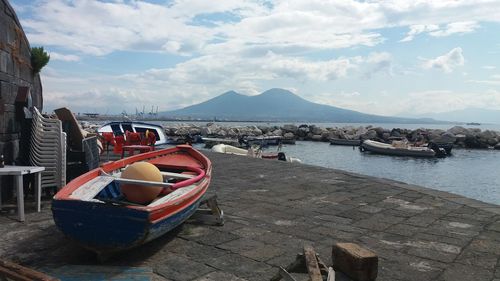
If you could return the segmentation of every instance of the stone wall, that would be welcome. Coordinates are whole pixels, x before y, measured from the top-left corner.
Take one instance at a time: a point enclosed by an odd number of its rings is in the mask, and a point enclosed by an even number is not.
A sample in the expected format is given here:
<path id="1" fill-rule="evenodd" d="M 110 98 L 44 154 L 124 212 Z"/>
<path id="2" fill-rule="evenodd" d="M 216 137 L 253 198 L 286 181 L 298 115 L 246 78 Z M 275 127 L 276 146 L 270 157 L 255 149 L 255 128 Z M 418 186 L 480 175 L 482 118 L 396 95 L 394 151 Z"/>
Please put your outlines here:
<path id="1" fill-rule="evenodd" d="M 23 107 L 36 106 L 41 110 L 43 105 L 42 94 L 42 88 L 39 75 L 33 73 L 30 60 L 30 45 L 15 13 L 12 7 L 7 0 L 0 0 L 0 154 L 4 155 L 6 164 L 16 163 L 18 165 L 25 164 L 21 155 L 27 155 L 29 148 L 26 142 L 21 140 L 29 130 L 29 123 L 25 120 Z M 11 181 L 6 176 L 0 179 L 0 186 L 10 185 Z M 31 98 L 31 104 L 24 102 Z"/>

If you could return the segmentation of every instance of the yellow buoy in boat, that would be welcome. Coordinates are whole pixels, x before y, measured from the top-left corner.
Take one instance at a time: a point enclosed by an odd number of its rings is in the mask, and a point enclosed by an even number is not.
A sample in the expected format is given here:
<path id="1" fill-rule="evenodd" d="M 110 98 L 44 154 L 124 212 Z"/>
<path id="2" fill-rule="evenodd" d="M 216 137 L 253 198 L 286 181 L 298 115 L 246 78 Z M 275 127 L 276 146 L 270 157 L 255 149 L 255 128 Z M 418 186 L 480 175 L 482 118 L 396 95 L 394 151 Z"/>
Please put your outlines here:
<path id="1" fill-rule="evenodd" d="M 121 183 L 120 186 L 122 192 L 128 201 L 139 204 L 147 204 L 154 200 L 160 193 L 164 187 L 158 186 L 148 186 L 137 184 L 125 183 Z M 136 162 L 127 167 L 122 173 L 121 177 L 125 179 L 133 179 L 138 180 L 159 182 L 163 182 L 163 178 L 160 171 L 157 167 L 150 163 L 146 162 Z"/>

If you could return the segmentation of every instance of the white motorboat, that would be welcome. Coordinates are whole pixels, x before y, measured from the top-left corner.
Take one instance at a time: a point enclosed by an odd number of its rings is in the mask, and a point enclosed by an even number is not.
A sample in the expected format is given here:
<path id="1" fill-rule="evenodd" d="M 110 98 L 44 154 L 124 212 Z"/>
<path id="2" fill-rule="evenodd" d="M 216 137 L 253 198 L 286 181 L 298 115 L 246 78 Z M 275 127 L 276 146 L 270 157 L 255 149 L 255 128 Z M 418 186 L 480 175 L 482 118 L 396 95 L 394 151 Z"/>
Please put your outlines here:
<path id="1" fill-rule="evenodd" d="M 232 154 L 245 156 L 249 155 L 249 151 L 246 149 L 239 148 L 234 146 L 223 144 L 217 144 L 212 147 L 211 150 L 215 152 L 228 154 Z"/>
<path id="2" fill-rule="evenodd" d="M 399 156 L 427 157 L 433 157 L 437 156 L 436 151 L 428 147 L 422 147 L 414 146 L 407 144 L 403 142 L 393 142 L 393 144 L 388 144 L 380 142 L 369 140 L 364 140 L 359 148 L 363 151 L 366 150 L 375 153 L 388 155 Z"/>
<path id="3" fill-rule="evenodd" d="M 270 159 L 274 159 L 294 163 L 303 163 L 300 159 L 293 157 L 286 156 L 284 152 L 271 152 L 263 153 L 261 149 L 252 147 L 251 146 L 248 150 L 224 144 L 218 144 L 213 146 L 211 150 L 215 152 L 221 153 L 238 155 L 243 156 L 247 156 L 255 158 Z"/>

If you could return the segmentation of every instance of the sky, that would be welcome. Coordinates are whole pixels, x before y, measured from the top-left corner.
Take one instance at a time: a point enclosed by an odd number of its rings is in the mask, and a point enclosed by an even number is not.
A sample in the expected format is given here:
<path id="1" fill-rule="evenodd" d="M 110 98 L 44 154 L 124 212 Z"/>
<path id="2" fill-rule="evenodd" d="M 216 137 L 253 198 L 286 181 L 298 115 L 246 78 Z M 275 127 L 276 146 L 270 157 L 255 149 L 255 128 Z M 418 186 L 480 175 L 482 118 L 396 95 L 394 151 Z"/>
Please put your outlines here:
<path id="1" fill-rule="evenodd" d="M 10 0 L 32 47 L 42 46 L 50 53 L 50 62 L 41 72 L 45 112 L 65 105 L 74 112 L 118 114 L 124 112 L 135 113 L 136 109 L 167 111 L 199 103 L 231 90 L 248 95 L 255 95 L 271 88 L 285 88 L 310 101 L 374 114 L 405 116 L 422 115 L 471 108 L 500 109 L 500 0 L 387 0 L 383 1 L 325 0 L 297 0 L 293 1 L 241 0 L 132 1 Z"/>

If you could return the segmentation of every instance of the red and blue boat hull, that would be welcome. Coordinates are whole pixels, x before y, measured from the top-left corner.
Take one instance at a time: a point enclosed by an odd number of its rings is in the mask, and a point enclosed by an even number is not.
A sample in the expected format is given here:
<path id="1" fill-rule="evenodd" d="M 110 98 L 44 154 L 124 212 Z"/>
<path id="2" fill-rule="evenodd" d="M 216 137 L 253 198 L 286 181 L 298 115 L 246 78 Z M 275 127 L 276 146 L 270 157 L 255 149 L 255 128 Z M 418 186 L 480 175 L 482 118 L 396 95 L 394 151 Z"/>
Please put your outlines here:
<path id="1" fill-rule="evenodd" d="M 100 254 L 104 254 L 122 251 L 136 247 L 161 236 L 175 228 L 192 216 L 199 206 L 203 196 L 208 188 L 210 182 L 211 168 L 211 163 L 205 156 L 191 148 L 182 146 L 175 149 L 166 149 L 165 152 L 174 152 L 174 162 L 183 163 L 182 167 L 175 166 L 176 169 L 186 169 L 193 165 L 190 169 L 199 171 L 203 169 L 203 176 L 186 182 L 195 187 L 178 198 L 155 206 L 142 206 L 101 202 L 97 200 L 73 200 L 70 196 L 79 186 L 102 173 L 97 169 L 84 174 L 70 183 L 55 196 L 52 205 L 53 218 L 57 227 L 68 237 L 85 247 Z M 160 150 L 134 156 L 130 160 L 124 159 L 117 163 L 113 162 L 102 167 L 106 172 L 142 159 L 146 161 L 151 158 L 150 162 L 163 167 L 169 166 L 172 159 L 162 159 Z M 185 154 L 194 159 L 192 164 Z"/>

